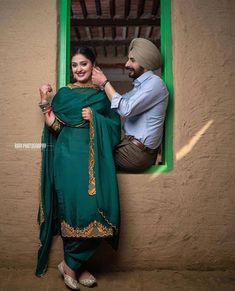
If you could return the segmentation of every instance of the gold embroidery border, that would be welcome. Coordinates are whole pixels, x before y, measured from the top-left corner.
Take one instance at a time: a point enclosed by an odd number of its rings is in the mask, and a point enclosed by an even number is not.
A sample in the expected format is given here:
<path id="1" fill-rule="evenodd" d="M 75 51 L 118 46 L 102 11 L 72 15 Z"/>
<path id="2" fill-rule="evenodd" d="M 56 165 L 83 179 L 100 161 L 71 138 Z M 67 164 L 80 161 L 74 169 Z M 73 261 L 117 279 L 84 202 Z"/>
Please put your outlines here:
<path id="1" fill-rule="evenodd" d="M 39 185 L 40 189 L 39 187 L 40 190 L 39 191 L 40 195 L 39 202 L 40 200 L 39 205 L 40 216 L 39 226 L 41 226 L 44 221 L 44 212 L 42 200 L 41 182 L 41 179 L 40 182 L 40 187 Z M 41 160 L 40 175 L 41 178 L 42 176 L 42 158 Z M 41 137 L 41 142 L 43 139 L 43 137 Z M 46 154 L 42 152 L 41 155 Z"/>
<path id="2" fill-rule="evenodd" d="M 113 230 L 111 227 L 109 228 L 103 225 L 99 222 L 95 220 L 96 221 L 91 222 L 88 226 L 82 229 L 73 227 L 64 221 L 62 221 L 61 226 L 61 235 L 64 237 L 73 237 L 80 238 L 99 237 L 108 237 L 113 236 Z"/>
<path id="3" fill-rule="evenodd" d="M 44 212 L 42 204 L 42 200 L 41 199 L 39 207 L 40 209 L 40 221 L 39 225 L 41 226 L 44 221 Z"/>
<path id="4" fill-rule="evenodd" d="M 67 87 L 70 89 L 82 88 L 86 88 L 87 90 L 87 88 L 94 89 L 99 89 L 99 86 L 98 86 L 94 84 L 87 84 L 89 85 L 82 84 L 84 85 L 78 84 L 75 82 L 76 83 L 71 83 L 67 84 Z"/>
<path id="5" fill-rule="evenodd" d="M 96 183 L 94 173 L 94 167 L 95 163 L 94 156 L 94 127 L 92 111 L 91 109 L 90 131 L 89 132 L 90 137 L 89 146 L 89 167 L 88 171 L 89 177 L 88 194 L 91 195 L 95 195 L 96 193 Z"/>
<path id="6" fill-rule="evenodd" d="M 116 234 L 118 233 L 118 228 L 109 221 L 106 217 L 103 210 L 102 209 L 98 209 L 99 212 L 106 222 L 114 229 Z"/>

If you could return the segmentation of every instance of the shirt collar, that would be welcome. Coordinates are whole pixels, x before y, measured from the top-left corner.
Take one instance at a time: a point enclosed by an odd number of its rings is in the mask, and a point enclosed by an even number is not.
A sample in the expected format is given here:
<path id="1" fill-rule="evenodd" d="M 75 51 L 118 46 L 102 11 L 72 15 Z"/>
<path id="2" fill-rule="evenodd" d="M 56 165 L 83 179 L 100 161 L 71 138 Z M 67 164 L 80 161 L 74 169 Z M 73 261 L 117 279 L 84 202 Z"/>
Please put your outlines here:
<path id="1" fill-rule="evenodd" d="M 134 87 L 136 87 L 140 85 L 142 83 L 148 78 L 154 74 L 153 71 L 148 71 L 144 73 L 143 74 L 133 81 L 133 83 Z"/>

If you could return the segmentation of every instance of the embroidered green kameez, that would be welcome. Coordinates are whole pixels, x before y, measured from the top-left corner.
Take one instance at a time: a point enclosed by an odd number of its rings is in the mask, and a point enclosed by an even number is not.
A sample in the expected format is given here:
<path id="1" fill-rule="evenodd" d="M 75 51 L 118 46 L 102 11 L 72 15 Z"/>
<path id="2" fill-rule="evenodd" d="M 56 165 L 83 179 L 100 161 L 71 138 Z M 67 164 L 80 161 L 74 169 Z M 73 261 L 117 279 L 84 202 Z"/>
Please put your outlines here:
<path id="1" fill-rule="evenodd" d="M 108 238 L 116 246 L 119 229 L 119 202 L 117 181 L 113 156 L 113 149 L 120 139 L 120 121 L 118 115 L 110 109 L 110 104 L 104 92 L 98 89 L 90 88 L 74 88 L 70 86 L 61 88 L 55 96 L 52 103 L 53 111 L 56 116 L 56 125 L 53 130 L 47 126 L 44 127 L 42 142 L 47 145 L 42 151 L 41 197 L 38 219 L 40 226 L 40 236 L 41 246 L 38 253 L 38 260 L 36 274 L 41 275 L 46 271 L 49 251 L 53 235 L 60 233 L 65 242 L 69 238 L 79 239 L 86 239 Z M 82 119 L 82 108 L 90 107 L 92 112 L 92 122 L 87 122 Z"/>

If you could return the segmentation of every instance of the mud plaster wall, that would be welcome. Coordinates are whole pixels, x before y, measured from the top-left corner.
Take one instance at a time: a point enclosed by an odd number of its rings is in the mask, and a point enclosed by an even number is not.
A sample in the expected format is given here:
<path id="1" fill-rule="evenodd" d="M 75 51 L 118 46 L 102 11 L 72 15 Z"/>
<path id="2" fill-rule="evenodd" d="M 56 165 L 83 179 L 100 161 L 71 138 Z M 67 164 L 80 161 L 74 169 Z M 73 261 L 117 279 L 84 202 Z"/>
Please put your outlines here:
<path id="1" fill-rule="evenodd" d="M 174 169 L 169 173 L 160 174 L 118 175 L 120 190 L 122 217 L 122 225 L 119 251 L 115 253 L 106 245 L 102 247 L 94 259 L 96 267 L 111 269 L 156 268 L 194 268 L 198 269 L 211 268 L 233 268 L 235 263 L 235 208 L 234 149 L 235 145 L 234 130 L 234 44 L 234 32 L 235 6 L 233 1 L 218 0 L 212 1 L 172 0 L 173 42 L 174 106 Z M 0 266 L 19 267 L 34 267 L 38 243 L 38 229 L 36 223 L 36 216 L 39 192 L 40 150 L 17 150 L 13 147 L 15 143 L 35 143 L 40 141 L 42 122 L 37 104 L 38 100 L 38 88 L 40 84 L 50 81 L 54 87 L 56 78 L 57 28 L 57 10 L 56 1 L 46 1 L 26 0 L 22 1 L 2 0 L 0 4 L 1 42 L 0 49 L 2 58 L 0 63 L 1 89 L 1 165 L 0 244 Z M 50 265 L 55 266 L 62 258 L 60 238 L 54 240 Z"/>

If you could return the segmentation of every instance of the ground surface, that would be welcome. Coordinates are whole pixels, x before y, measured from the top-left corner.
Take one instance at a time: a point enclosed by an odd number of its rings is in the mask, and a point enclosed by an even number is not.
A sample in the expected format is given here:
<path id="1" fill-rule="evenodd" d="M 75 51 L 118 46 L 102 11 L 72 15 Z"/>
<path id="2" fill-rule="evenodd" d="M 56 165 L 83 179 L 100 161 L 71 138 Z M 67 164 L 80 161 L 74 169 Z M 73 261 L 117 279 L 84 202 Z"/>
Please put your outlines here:
<path id="1" fill-rule="evenodd" d="M 98 285 L 90 290 L 99 291 L 141 291 L 173 291 L 177 290 L 186 291 L 235 291 L 235 271 L 210 271 L 206 272 L 188 271 L 156 271 L 144 271 L 124 272 L 100 273 L 96 274 Z M 32 270 L 0 269 L 0 290 L 9 291 L 25 290 L 30 291 L 36 291 L 69 290 L 64 285 L 63 281 L 57 270 L 51 267 L 43 278 L 38 278 L 33 274 Z M 89 290 L 88 288 L 81 286 L 81 290 Z"/>

